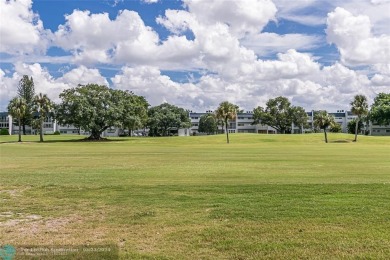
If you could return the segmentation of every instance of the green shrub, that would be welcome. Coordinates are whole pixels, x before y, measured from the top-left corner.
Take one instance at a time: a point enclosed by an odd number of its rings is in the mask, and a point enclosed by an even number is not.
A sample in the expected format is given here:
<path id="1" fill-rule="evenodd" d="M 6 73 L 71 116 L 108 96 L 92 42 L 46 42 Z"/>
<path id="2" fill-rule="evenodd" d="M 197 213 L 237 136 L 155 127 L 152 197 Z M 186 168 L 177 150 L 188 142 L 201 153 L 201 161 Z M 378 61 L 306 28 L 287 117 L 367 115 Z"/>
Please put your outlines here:
<path id="1" fill-rule="evenodd" d="M 340 124 L 336 123 L 330 127 L 329 131 L 333 133 L 340 133 L 342 132 L 342 128 Z"/>
<path id="2" fill-rule="evenodd" d="M 4 128 L 3 128 L 1 129 L 0 130 L 0 135 L 9 135 L 9 133 L 8 129 Z"/>
<path id="3" fill-rule="evenodd" d="M 52 134 L 55 135 L 60 135 L 60 132 L 58 131 L 56 131 Z"/>

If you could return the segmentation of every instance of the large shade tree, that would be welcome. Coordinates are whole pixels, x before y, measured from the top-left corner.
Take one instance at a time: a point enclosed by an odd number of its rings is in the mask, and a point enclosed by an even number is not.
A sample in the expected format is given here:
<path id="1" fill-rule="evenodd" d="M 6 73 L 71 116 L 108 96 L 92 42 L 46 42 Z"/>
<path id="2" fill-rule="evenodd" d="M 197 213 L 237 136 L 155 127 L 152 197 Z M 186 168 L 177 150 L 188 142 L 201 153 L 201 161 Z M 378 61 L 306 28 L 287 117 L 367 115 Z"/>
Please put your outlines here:
<path id="1" fill-rule="evenodd" d="M 237 115 L 237 111 L 239 110 L 239 107 L 227 101 L 223 101 L 225 102 L 221 102 L 219 106 L 215 112 L 216 118 L 220 119 L 225 127 L 225 130 L 227 143 L 229 143 L 229 133 L 228 131 L 229 121 L 235 119 Z"/>
<path id="2" fill-rule="evenodd" d="M 19 82 L 17 90 L 17 94 L 19 98 L 23 98 L 25 100 L 26 106 L 24 113 L 21 118 L 21 122 L 23 130 L 23 135 L 26 135 L 26 125 L 31 125 L 32 123 L 33 115 L 33 103 L 35 94 L 35 90 L 33 78 L 26 75 L 25 74 Z"/>
<path id="3" fill-rule="evenodd" d="M 8 112 L 13 118 L 17 119 L 19 128 L 18 135 L 19 135 L 18 142 L 21 142 L 21 129 L 22 119 L 25 114 L 27 109 L 27 105 L 25 100 L 24 98 L 16 97 L 15 96 L 10 102 L 8 106 Z"/>
<path id="4" fill-rule="evenodd" d="M 357 116 L 355 124 L 355 136 L 354 140 L 356 143 L 357 139 L 358 130 L 359 122 L 360 122 L 364 119 L 363 118 L 367 116 L 369 111 L 368 106 L 368 104 L 366 96 L 362 95 L 355 95 L 355 96 L 352 102 L 350 103 L 351 107 L 351 112 L 355 115 Z"/>
<path id="5" fill-rule="evenodd" d="M 127 97 L 134 94 L 125 91 L 115 90 L 103 85 L 92 84 L 88 84 L 65 90 L 60 94 L 61 102 L 56 108 L 56 118 L 60 124 L 66 124 L 74 126 L 90 133 L 89 139 L 94 140 L 100 140 L 103 132 L 110 127 L 120 127 L 124 125 L 124 118 L 126 117 L 129 110 L 126 106 L 132 106 L 131 100 Z"/>
<path id="6" fill-rule="evenodd" d="M 298 106 L 292 106 L 289 100 L 285 97 L 280 96 L 273 99 L 269 99 L 266 104 L 266 107 L 264 108 L 260 106 L 254 109 L 253 114 L 254 124 L 262 123 L 260 124 L 268 125 L 276 129 L 280 133 L 284 134 L 285 133 L 291 132 L 293 123 L 297 126 L 304 127 L 307 123 L 308 116 L 303 108 Z"/>
<path id="7" fill-rule="evenodd" d="M 371 121 L 375 124 L 382 125 L 390 125 L 390 93 L 379 93 L 375 98 L 370 110 L 369 117 Z"/>
<path id="8" fill-rule="evenodd" d="M 313 122 L 315 127 L 317 127 L 323 130 L 324 131 L 325 141 L 327 144 L 328 142 L 327 134 L 327 130 L 330 126 L 331 127 L 336 124 L 336 123 L 333 116 L 327 113 L 327 111 L 316 111 L 314 115 L 314 120 Z"/>
<path id="9" fill-rule="evenodd" d="M 171 130 L 177 130 L 180 128 L 188 128 L 192 125 L 189 116 L 189 112 L 184 109 L 167 103 L 164 103 L 160 105 L 150 108 L 148 112 L 148 120 L 147 125 L 149 128 L 149 135 L 154 136 L 168 136 Z"/>
<path id="10" fill-rule="evenodd" d="M 122 105 L 123 109 L 121 121 L 122 127 L 123 129 L 127 129 L 131 137 L 134 130 L 142 128 L 146 125 L 148 117 L 148 110 L 149 104 L 145 98 L 141 96 L 138 96 L 128 91 L 122 91 L 121 93 L 123 97 L 119 101 L 123 103 Z"/>
<path id="11" fill-rule="evenodd" d="M 214 114 L 210 113 L 206 113 L 208 114 L 205 114 L 200 117 L 198 131 L 202 133 L 213 134 L 217 131 L 217 121 Z"/>
<path id="12" fill-rule="evenodd" d="M 46 94 L 39 93 L 39 94 L 34 97 L 33 104 L 33 110 L 38 113 L 38 118 L 40 133 L 40 142 L 44 142 L 43 135 L 43 127 L 45 119 L 49 117 L 50 113 L 53 112 L 53 105 L 52 101 L 48 98 Z"/>

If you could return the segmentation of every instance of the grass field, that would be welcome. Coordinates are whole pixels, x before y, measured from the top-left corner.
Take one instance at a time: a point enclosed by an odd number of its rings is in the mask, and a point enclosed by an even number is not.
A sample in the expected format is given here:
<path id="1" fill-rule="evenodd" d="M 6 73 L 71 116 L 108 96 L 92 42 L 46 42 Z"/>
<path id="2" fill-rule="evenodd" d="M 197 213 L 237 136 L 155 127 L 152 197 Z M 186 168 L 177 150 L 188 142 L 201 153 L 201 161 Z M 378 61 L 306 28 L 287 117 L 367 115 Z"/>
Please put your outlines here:
<path id="1" fill-rule="evenodd" d="M 233 134 L 229 146 L 222 135 L 214 136 L 154 138 L 114 138 L 106 142 L 77 142 L 78 136 L 45 136 L 48 142 L 38 143 L 39 136 L 26 136 L 23 143 L 16 143 L 17 136 L 0 136 L 0 245 L 64 245 L 75 246 L 112 244 L 118 246 L 120 259 L 309 259 L 362 258 L 387 259 L 390 255 L 390 137 L 359 136 L 357 144 L 352 142 L 353 135 L 329 134 L 330 143 L 324 144 L 322 134 L 298 135 L 267 135 Z"/>

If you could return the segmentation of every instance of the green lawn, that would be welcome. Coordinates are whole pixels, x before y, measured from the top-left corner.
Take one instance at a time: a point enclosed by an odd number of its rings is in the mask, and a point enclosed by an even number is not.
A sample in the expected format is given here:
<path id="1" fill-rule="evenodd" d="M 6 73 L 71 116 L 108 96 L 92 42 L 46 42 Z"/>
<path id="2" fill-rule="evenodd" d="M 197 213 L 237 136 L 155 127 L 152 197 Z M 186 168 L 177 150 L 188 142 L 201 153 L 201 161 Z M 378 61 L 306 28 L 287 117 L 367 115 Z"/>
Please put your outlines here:
<path id="1" fill-rule="evenodd" d="M 118 246 L 120 259 L 280 259 L 387 258 L 390 254 L 390 137 L 359 136 L 357 144 L 352 142 L 353 135 L 329 134 L 330 143 L 324 144 L 322 134 L 299 135 L 268 135 L 232 134 L 230 144 L 226 144 L 224 135 L 212 136 L 156 138 L 114 138 L 106 142 L 78 142 L 79 136 L 45 136 L 48 142 L 38 143 L 39 136 L 23 136 L 24 143 L 16 143 L 17 136 L 0 136 L 0 245 L 64 245 L 75 246 L 112 244 Z"/>

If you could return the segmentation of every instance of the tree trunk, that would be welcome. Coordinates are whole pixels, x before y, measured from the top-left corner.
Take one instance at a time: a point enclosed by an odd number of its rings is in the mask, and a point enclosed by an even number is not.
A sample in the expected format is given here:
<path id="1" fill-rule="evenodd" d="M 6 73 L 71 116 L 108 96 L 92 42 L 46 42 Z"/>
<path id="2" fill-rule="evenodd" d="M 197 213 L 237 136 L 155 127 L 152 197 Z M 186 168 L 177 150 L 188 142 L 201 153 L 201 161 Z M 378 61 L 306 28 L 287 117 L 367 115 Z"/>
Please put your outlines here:
<path id="1" fill-rule="evenodd" d="M 357 140 L 357 138 L 358 126 L 359 120 L 356 120 L 355 129 L 355 137 L 354 142 L 358 141 Z"/>
<path id="2" fill-rule="evenodd" d="M 325 142 L 328 143 L 327 135 L 326 128 L 324 128 Z"/>
<path id="3" fill-rule="evenodd" d="M 40 142 L 43 142 L 43 119 L 40 119 Z"/>
<path id="4" fill-rule="evenodd" d="M 18 121 L 19 125 L 19 129 L 18 133 L 19 137 L 18 142 L 21 142 L 21 122 L 20 117 Z"/>
<path id="5" fill-rule="evenodd" d="M 92 130 L 91 133 L 90 137 L 87 139 L 95 140 L 99 140 L 101 139 L 100 134 L 101 136 L 101 132 L 100 131 Z"/>
<path id="6" fill-rule="evenodd" d="M 225 123 L 226 134 L 227 136 L 227 142 L 229 145 L 229 138 L 228 127 L 227 120 Z"/>

